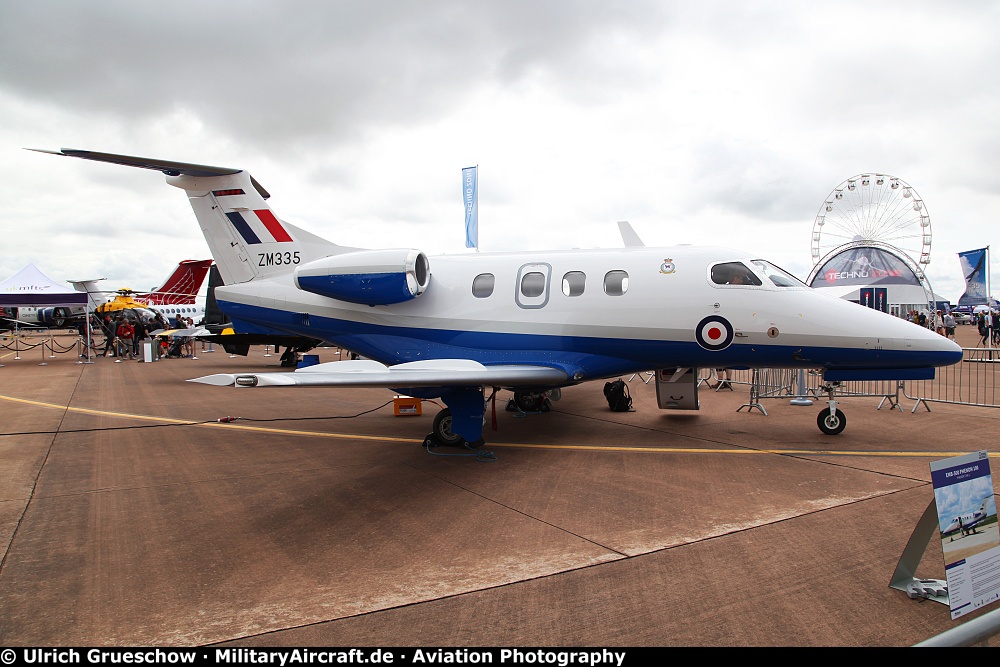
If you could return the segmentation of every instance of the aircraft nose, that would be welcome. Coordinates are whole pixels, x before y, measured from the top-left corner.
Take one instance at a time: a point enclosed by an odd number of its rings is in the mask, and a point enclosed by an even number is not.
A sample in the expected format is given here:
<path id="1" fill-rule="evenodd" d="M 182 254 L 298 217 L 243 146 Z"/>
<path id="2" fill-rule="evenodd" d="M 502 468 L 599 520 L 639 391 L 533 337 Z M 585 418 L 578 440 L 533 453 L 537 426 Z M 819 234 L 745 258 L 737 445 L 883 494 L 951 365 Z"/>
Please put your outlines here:
<path id="1" fill-rule="evenodd" d="M 924 354 L 929 365 L 937 367 L 952 365 L 960 362 L 963 358 L 963 350 L 957 343 L 933 331 L 911 325 L 910 329 L 902 340 L 902 350 Z"/>

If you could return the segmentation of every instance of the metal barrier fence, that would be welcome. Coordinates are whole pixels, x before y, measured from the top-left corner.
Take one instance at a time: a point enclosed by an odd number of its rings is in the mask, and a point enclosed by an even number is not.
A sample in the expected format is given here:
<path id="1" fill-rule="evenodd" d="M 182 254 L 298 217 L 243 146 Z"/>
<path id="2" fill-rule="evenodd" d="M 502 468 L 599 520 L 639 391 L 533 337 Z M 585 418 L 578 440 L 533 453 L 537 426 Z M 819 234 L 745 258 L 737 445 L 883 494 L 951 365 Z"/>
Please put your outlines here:
<path id="1" fill-rule="evenodd" d="M 921 404 L 929 411 L 929 403 L 934 402 L 981 407 L 1000 407 L 1000 395 L 998 391 L 997 372 L 1000 368 L 1000 348 L 963 348 L 963 362 L 948 367 L 938 368 L 934 380 L 912 381 L 905 387 L 904 397 L 916 401 L 911 412 L 915 412 Z"/>
<path id="2" fill-rule="evenodd" d="M 937 369 L 934 380 L 910 381 L 852 381 L 831 384 L 834 398 L 857 397 L 881 398 L 878 409 L 888 406 L 901 411 L 900 398 L 916 401 L 911 412 L 915 412 L 921 405 L 929 411 L 932 402 L 979 407 L 1000 407 L 1000 348 L 963 348 L 963 361 L 957 364 Z M 827 400 L 828 394 L 818 371 L 767 368 L 728 372 L 731 384 L 749 386 L 750 400 L 736 411 L 756 408 L 766 415 L 766 411 L 761 403 L 762 399 Z M 726 386 L 718 371 L 712 370 L 709 378 L 700 381 L 716 387 Z"/>
<path id="3" fill-rule="evenodd" d="M 829 393 L 823 382 L 821 373 L 814 370 L 796 369 L 764 368 L 743 370 L 717 369 L 699 369 L 698 387 L 704 390 L 732 390 L 737 386 L 746 386 L 749 390 L 749 400 L 738 408 L 738 412 L 745 408 L 749 411 L 756 409 L 766 416 L 767 412 L 761 401 L 765 399 L 784 399 L 808 405 L 808 401 L 825 401 L 829 399 Z M 860 397 L 882 398 L 877 409 L 882 409 L 887 403 L 891 409 L 903 410 L 899 403 L 904 387 L 903 381 L 851 381 L 831 384 L 833 398 Z M 629 382 L 638 377 L 646 384 L 655 377 L 655 372 L 635 373 L 629 378 Z"/>
<path id="4" fill-rule="evenodd" d="M 994 610 L 982 616 L 975 618 L 915 645 L 917 647 L 955 647 L 988 646 L 990 638 L 1000 633 L 1000 610 Z"/>
<path id="5" fill-rule="evenodd" d="M 882 409 L 887 403 L 890 408 L 902 411 L 899 402 L 903 386 L 902 381 L 854 381 L 834 383 L 825 386 L 820 372 L 801 369 L 782 369 L 767 368 L 748 371 L 734 371 L 732 375 L 749 376 L 749 381 L 733 381 L 739 384 L 748 384 L 750 388 L 750 397 L 748 402 L 736 410 L 740 411 L 745 407 L 750 411 L 756 408 L 766 416 L 767 412 L 760 402 L 763 399 L 788 399 L 808 405 L 807 401 L 820 400 L 827 400 L 830 395 L 828 389 L 832 390 L 832 398 L 859 397 L 873 397 L 882 399 L 877 409 Z"/>

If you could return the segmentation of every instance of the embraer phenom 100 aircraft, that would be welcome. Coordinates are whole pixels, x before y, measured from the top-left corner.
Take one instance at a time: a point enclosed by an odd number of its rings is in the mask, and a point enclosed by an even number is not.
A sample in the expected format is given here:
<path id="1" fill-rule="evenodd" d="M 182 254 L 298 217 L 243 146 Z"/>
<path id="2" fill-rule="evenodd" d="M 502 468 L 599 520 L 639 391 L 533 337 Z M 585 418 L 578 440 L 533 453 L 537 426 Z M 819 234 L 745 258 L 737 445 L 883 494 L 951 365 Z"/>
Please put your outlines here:
<path id="1" fill-rule="evenodd" d="M 861 379 L 929 379 L 936 368 L 961 361 L 961 348 L 943 336 L 875 310 L 819 294 L 764 259 L 725 248 L 680 246 L 650 249 L 633 243 L 621 249 L 427 256 L 417 248 L 368 250 L 336 245 L 278 219 L 265 202 L 269 195 L 245 170 L 65 149 L 54 154 L 162 171 L 168 183 L 186 192 L 224 281 L 215 291 L 218 302 L 238 331 L 297 335 L 324 340 L 363 355 L 367 359 L 319 364 L 290 373 L 213 375 L 195 380 L 209 384 L 247 386 L 382 386 L 421 398 L 440 397 L 447 407 L 436 417 L 433 436 L 442 442 L 478 445 L 482 439 L 485 388 L 509 388 L 522 403 L 532 403 L 547 391 L 587 381 L 657 369 L 664 393 L 661 407 L 677 407 L 697 385 L 680 381 L 698 368 L 802 368 L 822 370 L 826 382 Z M 824 433 L 840 433 L 846 421 L 829 389 L 830 401 L 817 420 Z"/>
<path id="2" fill-rule="evenodd" d="M 942 537 L 950 536 L 950 541 L 954 540 L 957 533 L 961 532 L 962 537 L 972 534 L 977 534 L 976 527 L 985 522 L 991 515 L 987 510 L 987 501 L 995 494 L 989 494 L 983 498 L 979 508 L 975 511 L 957 516 L 953 518 L 949 525 L 940 531 Z"/>

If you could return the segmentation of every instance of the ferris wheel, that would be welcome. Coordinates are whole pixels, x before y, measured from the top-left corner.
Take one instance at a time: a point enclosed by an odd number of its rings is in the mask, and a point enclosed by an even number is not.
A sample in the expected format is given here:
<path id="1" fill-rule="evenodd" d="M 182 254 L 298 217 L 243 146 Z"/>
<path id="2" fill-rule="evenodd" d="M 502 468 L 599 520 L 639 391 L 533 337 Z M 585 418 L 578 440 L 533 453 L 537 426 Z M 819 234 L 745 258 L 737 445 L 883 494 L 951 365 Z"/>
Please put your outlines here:
<path id="1" fill-rule="evenodd" d="M 814 264 L 838 247 L 850 244 L 881 243 L 900 249 L 924 267 L 929 264 L 931 247 L 931 223 L 925 204 L 913 187 L 898 177 L 885 174 L 858 174 L 842 182 L 830 193 L 820 208 L 813 226 L 811 243 L 812 259 Z"/>

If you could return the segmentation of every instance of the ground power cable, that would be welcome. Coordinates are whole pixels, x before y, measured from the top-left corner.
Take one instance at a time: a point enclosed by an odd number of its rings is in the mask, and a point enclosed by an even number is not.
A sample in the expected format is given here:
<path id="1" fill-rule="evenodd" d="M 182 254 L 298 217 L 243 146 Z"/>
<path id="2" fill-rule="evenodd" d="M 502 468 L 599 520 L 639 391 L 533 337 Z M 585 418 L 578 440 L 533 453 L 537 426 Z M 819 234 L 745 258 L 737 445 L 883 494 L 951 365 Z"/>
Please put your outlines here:
<path id="1" fill-rule="evenodd" d="M 390 400 L 376 407 L 350 415 L 298 417 L 283 417 L 266 419 L 230 416 L 207 420 L 162 424 L 151 424 L 109 427 L 53 430 L 45 431 L 26 431 L 6 433 L 0 433 L 0 437 L 22 436 L 29 435 L 54 435 L 74 433 L 106 432 L 127 430 L 195 426 L 220 423 L 247 422 L 256 422 L 260 423 L 294 421 L 353 419 L 383 409 L 394 402 Z"/>

